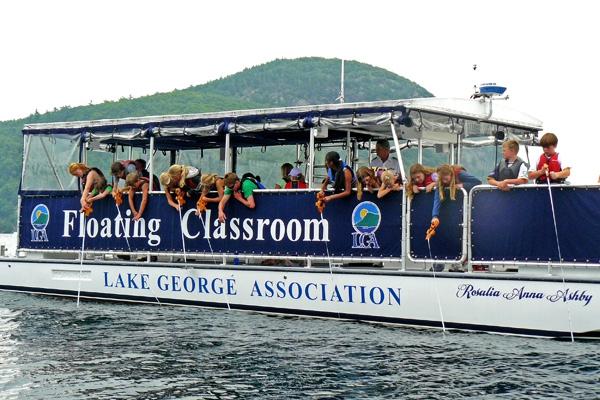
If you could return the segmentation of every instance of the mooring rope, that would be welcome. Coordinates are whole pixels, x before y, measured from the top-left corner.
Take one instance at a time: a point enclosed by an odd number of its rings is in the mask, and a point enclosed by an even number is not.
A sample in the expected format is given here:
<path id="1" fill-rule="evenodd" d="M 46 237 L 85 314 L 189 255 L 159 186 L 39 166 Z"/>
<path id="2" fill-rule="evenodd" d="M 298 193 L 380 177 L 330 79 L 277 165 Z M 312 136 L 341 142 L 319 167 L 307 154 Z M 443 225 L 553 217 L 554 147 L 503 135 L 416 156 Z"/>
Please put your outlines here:
<path id="1" fill-rule="evenodd" d="M 445 322 L 442 307 L 438 289 L 436 273 L 435 266 L 433 262 L 432 252 L 431 250 L 430 243 L 430 239 L 427 239 L 427 241 L 429 252 L 430 258 L 432 261 L 432 271 L 434 279 L 434 289 L 438 306 L 441 321 L 442 327 L 442 332 L 444 337 L 445 337 L 446 331 Z"/>
<path id="2" fill-rule="evenodd" d="M 130 243 L 128 239 L 128 232 L 126 232 L 125 226 L 119 206 L 115 200 L 115 206 L 117 210 L 118 216 L 123 230 L 123 234 L 126 241 L 129 253 L 129 257 L 131 257 L 132 250 L 131 249 Z M 152 289 L 150 287 L 150 290 L 157 303 L 160 305 L 162 305 L 158 297 Z M 146 257 L 150 257 L 149 255 Z"/>
<path id="3" fill-rule="evenodd" d="M 82 240 L 82 244 L 80 256 L 80 266 L 78 280 L 77 299 L 76 303 L 76 307 L 79 308 L 80 300 L 81 287 L 81 283 L 83 268 L 84 253 L 85 245 L 85 239 L 87 235 L 87 226 L 86 217 L 85 213 L 81 213 L 83 214 L 83 225 L 84 229 Z"/>
<path id="4" fill-rule="evenodd" d="M 334 278 L 330 253 L 328 245 L 328 236 L 325 241 L 324 240 L 325 244 L 328 262 L 331 281 L 333 289 L 334 291 L 335 289 L 335 283 Z M 342 319 L 339 310 L 339 305 L 337 308 L 336 314 L 337 312 L 338 319 Z M 320 213 L 321 221 L 322 222 L 324 222 L 323 212 Z"/>
<path id="5" fill-rule="evenodd" d="M 568 319 L 571 342 L 574 342 L 574 335 L 572 323 L 572 319 L 571 312 L 568 300 L 566 298 L 567 293 L 567 289 L 562 262 L 562 256 L 557 226 L 557 222 L 551 186 L 550 179 L 548 171 L 546 171 L 546 180 L 548 188 L 549 195 L 554 227 L 557 248 L 559 259 L 559 265 L 560 267 L 564 293 L 567 310 Z"/>

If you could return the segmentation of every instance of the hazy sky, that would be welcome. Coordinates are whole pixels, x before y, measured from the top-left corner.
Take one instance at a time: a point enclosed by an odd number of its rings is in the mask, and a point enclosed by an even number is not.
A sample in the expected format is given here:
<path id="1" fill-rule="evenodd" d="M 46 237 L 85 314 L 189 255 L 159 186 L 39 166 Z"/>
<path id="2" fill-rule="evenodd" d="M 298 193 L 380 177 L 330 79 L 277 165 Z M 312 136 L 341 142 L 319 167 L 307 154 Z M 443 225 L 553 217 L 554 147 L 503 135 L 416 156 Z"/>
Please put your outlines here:
<path id="1" fill-rule="evenodd" d="M 0 120 L 24 117 L 37 109 L 41 112 L 65 105 L 79 105 L 132 95 L 137 96 L 203 83 L 276 58 L 316 56 L 352 59 L 385 68 L 417 82 L 439 97 L 468 97 L 475 82 L 493 81 L 507 85 L 511 96 L 510 105 L 543 120 L 545 129 L 559 134 L 559 148 L 573 163 L 573 183 L 595 182 L 600 171 L 600 163 L 596 158 L 600 141 L 595 127 L 596 99 L 600 93 L 598 41 L 600 37 L 599 6 L 593 1 L 374 1 L 161 1 L 13 1 L 0 2 L 2 57 L 0 69 Z M 481 66 L 476 74 L 472 69 L 473 62 Z"/>

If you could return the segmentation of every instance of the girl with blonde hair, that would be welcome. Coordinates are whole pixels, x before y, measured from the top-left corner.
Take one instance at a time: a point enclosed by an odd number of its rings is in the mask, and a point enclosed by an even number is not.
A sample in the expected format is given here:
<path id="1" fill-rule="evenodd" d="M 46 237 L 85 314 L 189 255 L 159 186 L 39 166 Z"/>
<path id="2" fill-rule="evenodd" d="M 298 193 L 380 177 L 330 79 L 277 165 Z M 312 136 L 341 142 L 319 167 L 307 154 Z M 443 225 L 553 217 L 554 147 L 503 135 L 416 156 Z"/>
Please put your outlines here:
<path id="1" fill-rule="evenodd" d="M 82 195 L 80 199 L 81 213 L 91 209 L 91 204 L 95 201 L 99 200 L 109 195 L 112 191 L 112 186 L 108 184 L 106 179 L 102 171 L 95 167 L 89 167 L 82 163 L 69 163 L 68 170 L 70 174 L 79 178 L 80 180 L 82 191 Z"/>
<path id="2" fill-rule="evenodd" d="M 377 198 L 382 198 L 392 191 L 397 191 L 402 190 L 402 186 L 400 180 L 400 176 L 395 174 L 394 170 L 387 170 L 382 172 L 380 180 L 381 180 L 381 186 L 377 194 Z"/>
<path id="3" fill-rule="evenodd" d="M 366 190 L 371 193 L 375 190 L 379 189 L 382 183 L 379 177 L 378 177 L 374 168 L 363 166 L 358 169 L 356 174 L 357 178 L 357 197 L 360 201 L 362 198 L 363 191 Z"/>
<path id="4" fill-rule="evenodd" d="M 435 190 L 433 207 L 432 212 L 432 224 L 439 225 L 439 212 L 441 205 L 446 199 L 446 189 L 449 189 L 450 200 L 455 202 L 457 188 L 463 188 L 468 191 L 473 187 L 482 183 L 481 181 L 472 175 L 468 174 L 462 166 L 458 165 L 451 165 L 445 164 L 438 167 L 437 171 L 438 177 Z"/>
<path id="5" fill-rule="evenodd" d="M 201 198 L 204 202 L 209 203 L 219 203 L 224 195 L 224 189 L 225 187 L 224 178 L 220 177 L 216 174 L 208 174 L 202 175 L 201 180 Z M 208 197 L 208 193 L 217 191 L 217 196 Z"/>
<path id="6" fill-rule="evenodd" d="M 170 167 L 167 171 L 160 174 L 159 180 L 164 189 L 165 196 L 169 205 L 179 211 L 179 201 L 176 203 L 171 195 L 171 191 L 184 191 L 189 198 L 192 193 L 199 193 L 200 187 L 200 173 L 197 168 L 185 165 L 175 164 Z"/>

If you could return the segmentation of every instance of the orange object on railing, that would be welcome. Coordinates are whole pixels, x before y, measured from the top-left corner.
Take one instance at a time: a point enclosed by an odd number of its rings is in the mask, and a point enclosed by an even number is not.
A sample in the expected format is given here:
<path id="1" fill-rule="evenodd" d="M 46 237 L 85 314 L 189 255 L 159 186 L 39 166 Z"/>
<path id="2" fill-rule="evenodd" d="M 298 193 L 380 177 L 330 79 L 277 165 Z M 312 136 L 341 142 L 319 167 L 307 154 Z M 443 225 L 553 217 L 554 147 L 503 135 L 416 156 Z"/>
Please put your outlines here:
<path id="1" fill-rule="evenodd" d="M 201 195 L 196 205 L 197 212 L 195 213 L 198 215 L 203 212 L 206 211 L 207 207 L 207 203 L 203 198 Z"/>
<path id="2" fill-rule="evenodd" d="M 92 209 L 91 203 L 88 207 L 84 207 L 83 210 L 83 214 L 84 212 L 85 217 L 89 217 L 92 213 L 93 211 L 93 207 Z"/>
<path id="3" fill-rule="evenodd" d="M 324 210 L 326 204 L 324 200 L 325 196 L 326 195 L 322 192 L 318 192 L 316 198 L 317 196 L 317 202 L 316 200 L 315 205 L 319 213 L 322 214 Z"/>
<path id="4" fill-rule="evenodd" d="M 426 235 L 425 240 L 430 240 L 436 233 L 436 229 L 439 225 L 439 219 L 435 218 L 436 219 L 433 219 L 430 226 L 427 231 Z"/>
<path id="5" fill-rule="evenodd" d="M 123 203 L 122 193 L 117 189 L 115 190 L 113 190 L 112 195 L 116 205 L 119 206 Z"/>
<path id="6" fill-rule="evenodd" d="M 176 197 L 179 205 L 182 206 L 186 203 L 185 196 L 185 192 L 182 190 L 178 188 L 175 190 Z"/>

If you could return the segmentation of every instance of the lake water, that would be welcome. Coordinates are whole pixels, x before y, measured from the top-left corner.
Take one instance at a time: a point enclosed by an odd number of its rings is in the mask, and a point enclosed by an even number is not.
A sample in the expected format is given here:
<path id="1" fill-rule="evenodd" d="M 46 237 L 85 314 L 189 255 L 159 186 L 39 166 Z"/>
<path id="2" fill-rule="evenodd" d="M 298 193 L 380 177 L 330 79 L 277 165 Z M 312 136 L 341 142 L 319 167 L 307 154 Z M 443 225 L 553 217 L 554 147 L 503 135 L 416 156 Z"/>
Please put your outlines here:
<path id="1" fill-rule="evenodd" d="M 403 328 L 363 323 L 296 317 L 281 317 L 235 311 L 149 305 L 85 302 L 77 310 L 75 301 L 0 291 L 0 399 L 245 399 L 249 398 L 272 399 L 380 398 L 437 399 L 470 398 L 480 399 L 513 398 L 600 398 L 600 342 L 561 342 L 552 340 L 469 333 L 450 333 L 444 337 L 440 331 Z"/>

